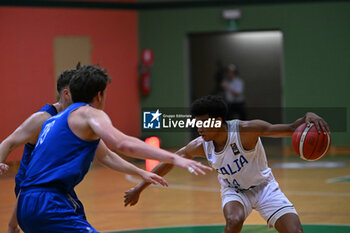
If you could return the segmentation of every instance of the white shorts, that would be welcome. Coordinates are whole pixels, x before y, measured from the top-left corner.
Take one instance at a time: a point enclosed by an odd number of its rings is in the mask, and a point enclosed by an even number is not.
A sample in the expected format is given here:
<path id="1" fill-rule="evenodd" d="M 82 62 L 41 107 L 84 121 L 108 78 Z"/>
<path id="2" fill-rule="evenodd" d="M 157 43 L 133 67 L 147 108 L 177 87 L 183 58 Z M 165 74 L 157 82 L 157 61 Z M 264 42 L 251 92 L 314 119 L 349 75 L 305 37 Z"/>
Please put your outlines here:
<path id="1" fill-rule="evenodd" d="M 285 214 L 289 213 L 293 213 L 297 214 L 296 210 L 292 204 L 282 192 L 276 180 L 273 179 L 265 183 L 259 185 L 249 190 L 243 191 L 236 191 L 235 189 L 227 187 L 222 187 L 221 191 L 222 203 L 222 208 L 224 208 L 225 204 L 232 201 L 238 201 L 243 205 L 246 219 L 251 212 L 253 208 L 266 220 L 269 227 L 273 227 L 278 219 Z"/>

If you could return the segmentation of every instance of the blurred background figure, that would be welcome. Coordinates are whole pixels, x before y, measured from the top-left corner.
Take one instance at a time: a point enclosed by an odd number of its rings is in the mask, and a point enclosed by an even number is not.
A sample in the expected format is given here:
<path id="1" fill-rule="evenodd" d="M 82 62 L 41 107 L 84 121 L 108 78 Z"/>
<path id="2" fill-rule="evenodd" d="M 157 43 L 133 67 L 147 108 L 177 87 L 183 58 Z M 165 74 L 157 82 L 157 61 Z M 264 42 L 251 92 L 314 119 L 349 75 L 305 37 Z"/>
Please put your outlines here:
<path id="1" fill-rule="evenodd" d="M 212 94 L 214 95 L 218 95 L 223 96 L 224 94 L 224 90 L 222 86 L 222 82 L 224 81 L 225 75 L 225 67 L 220 59 L 219 58 L 216 62 L 216 71 L 214 76 L 215 82 L 215 87 Z"/>
<path id="2" fill-rule="evenodd" d="M 229 66 L 228 64 L 226 71 L 225 78 L 221 84 L 223 89 L 224 89 L 224 93 L 225 99 L 227 102 L 229 110 L 228 115 L 228 119 L 230 119 L 237 118 L 241 120 L 245 120 L 246 118 L 245 108 L 244 85 L 244 80 L 239 77 L 239 73 L 237 68 L 235 64 L 230 64 Z"/>

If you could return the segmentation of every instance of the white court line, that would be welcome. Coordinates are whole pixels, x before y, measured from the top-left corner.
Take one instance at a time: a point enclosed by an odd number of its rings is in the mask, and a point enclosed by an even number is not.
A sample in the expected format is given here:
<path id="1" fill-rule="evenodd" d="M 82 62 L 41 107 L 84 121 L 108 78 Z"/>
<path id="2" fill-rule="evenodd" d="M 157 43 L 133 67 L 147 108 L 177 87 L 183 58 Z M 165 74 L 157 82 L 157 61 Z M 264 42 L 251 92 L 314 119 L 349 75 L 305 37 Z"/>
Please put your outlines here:
<path id="1" fill-rule="evenodd" d="M 323 192 L 317 192 L 299 191 L 291 191 L 287 192 L 284 192 L 285 194 L 290 195 L 294 195 L 311 196 L 327 196 L 344 197 L 350 197 L 350 193 L 341 193 Z"/>
<path id="2" fill-rule="evenodd" d="M 323 192 L 319 192 L 301 191 L 288 191 L 283 193 L 289 195 L 293 195 L 312 196 L 326 196 L 345 197 L 350 197 L 350 193 L 341 193 Z M 193 186 L 179 185 L 168 185 L 170 186 L 166 188 L 185 190 L 199 191 L 212 192 L 220 192 L 220 188 L 204 187 Z M 135 183 L 139 183 L 143 180 L 135 178 L 133 176 L 129 175 L 125 175 L 125 178 L 129 181 Z M 161 186 L 151 185 L 154 187 L 159 187 L 164 188 Z"/>

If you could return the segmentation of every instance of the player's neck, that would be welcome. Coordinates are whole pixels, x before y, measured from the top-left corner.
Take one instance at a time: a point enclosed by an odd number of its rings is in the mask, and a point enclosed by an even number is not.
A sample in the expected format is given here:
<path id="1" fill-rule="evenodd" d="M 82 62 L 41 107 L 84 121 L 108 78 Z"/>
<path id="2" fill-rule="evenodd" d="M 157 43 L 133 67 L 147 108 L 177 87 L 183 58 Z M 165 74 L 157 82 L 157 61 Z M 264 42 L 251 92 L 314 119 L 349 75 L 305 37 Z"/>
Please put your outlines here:
<path id="1" fill-rule="evenodd" d="M 228 137 L 228 131 L 227 124 L 223 124 L 217 134 L 217 135 L 213 141 L 215 148 L 216 151 L 220 151 L 225 147 Z"/>
<path id="2" fill-rule="evenodd" d="M 57 112 L 60 112 L 64 110 L 64 105 L 62 103 L 58 102 L 56 102 L 56 103 L 52 105 L 56 108 Z"/>

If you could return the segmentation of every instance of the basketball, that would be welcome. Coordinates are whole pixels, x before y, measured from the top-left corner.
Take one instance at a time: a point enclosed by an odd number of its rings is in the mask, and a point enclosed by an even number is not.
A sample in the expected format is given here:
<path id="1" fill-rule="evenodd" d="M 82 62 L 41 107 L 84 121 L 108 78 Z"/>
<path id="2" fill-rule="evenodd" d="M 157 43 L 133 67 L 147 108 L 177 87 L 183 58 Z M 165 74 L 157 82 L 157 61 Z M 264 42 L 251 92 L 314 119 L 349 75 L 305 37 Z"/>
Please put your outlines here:
<path id="1" fill-rule="evenodd" d="M 315 161 L 320 159 L 326 155 L 330 147 L 331 139 L 328 133 L 325 134 L 322 132 L 319 134 L 315 125 L 312 122 L 309 126 L 305 123 L 297 128 L 294 132 L 292 138 L 292 144 L 295 151 L 302 159 L 309 161 Z"/>

